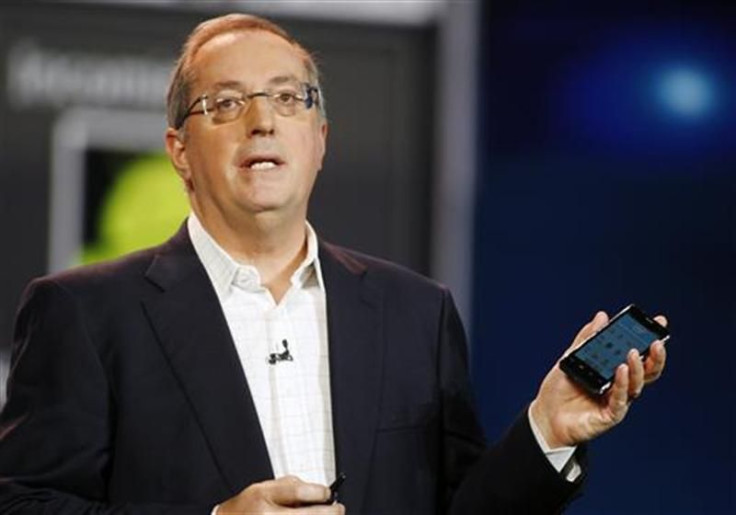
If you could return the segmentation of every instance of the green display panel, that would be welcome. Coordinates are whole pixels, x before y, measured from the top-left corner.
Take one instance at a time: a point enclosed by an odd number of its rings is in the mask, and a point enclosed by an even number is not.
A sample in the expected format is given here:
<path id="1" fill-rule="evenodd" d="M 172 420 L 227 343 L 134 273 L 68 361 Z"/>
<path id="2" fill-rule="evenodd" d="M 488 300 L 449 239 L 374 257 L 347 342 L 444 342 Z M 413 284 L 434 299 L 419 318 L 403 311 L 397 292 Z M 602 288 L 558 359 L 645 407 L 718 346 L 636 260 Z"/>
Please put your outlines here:
<path id="1" fill-rule="evenodd" d="M 169 238 L 177 229 L 187 215 L 189 208 L 183 184 L 173 169 L 167 156 L 161 153 L 139 155 L 96 151 L 89 153 L 86 179 L 84 244 L 81 250 L 78 262 L 82 265 L 111 259 L 136 250 L 159 244 Z"/>

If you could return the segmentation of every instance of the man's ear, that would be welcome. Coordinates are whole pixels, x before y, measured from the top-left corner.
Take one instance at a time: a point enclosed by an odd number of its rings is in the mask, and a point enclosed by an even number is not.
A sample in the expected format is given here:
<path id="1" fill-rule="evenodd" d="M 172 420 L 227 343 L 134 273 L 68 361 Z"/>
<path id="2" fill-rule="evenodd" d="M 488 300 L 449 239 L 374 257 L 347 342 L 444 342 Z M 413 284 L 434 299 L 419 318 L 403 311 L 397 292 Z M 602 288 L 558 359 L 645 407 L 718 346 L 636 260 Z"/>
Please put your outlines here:
<path id="1" fill-rule="evenodd" d="M 166 150 L 175 169 L 182 180 L 188 192 L 193 190 L 193 185 L 186 152 L 186 144 L 181 130 L 177 130 L 169 127 L 166 131 L 165 136 L 165 142 Z"/>
<path id="2" fill-rule="evenodd" d="M 328 131 L 328 123 L 326 120 L 322 120 L 320 126 L 321 144 L 319 160 L 319 167 L 321 170 L 324 157 L 326 151 L 326 147 Z"/>

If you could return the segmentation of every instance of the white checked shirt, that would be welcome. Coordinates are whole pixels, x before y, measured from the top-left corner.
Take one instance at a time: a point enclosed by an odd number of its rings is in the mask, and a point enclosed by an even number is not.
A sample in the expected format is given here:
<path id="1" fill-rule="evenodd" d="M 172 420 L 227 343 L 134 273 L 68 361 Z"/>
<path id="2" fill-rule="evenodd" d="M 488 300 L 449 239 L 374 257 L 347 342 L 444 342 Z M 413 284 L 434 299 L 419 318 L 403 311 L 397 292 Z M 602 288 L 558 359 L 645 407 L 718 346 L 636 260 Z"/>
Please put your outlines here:
<path id="1" fill-rule="evenodd" d="M 307 256 L 291 277 L 291 286 L 277 305 L 269 290 L 262 285 L 258 270 L 254 266 L 240 264 L 228 255 L 205 230 L 193 212 L 188 219 L 189 234 L 195 250 L 213 285 L 221 305 L 248 383 L 265 439 L 275 478 L 287 475 L 295 475 L 308 482 L 330 484 L 335 478 L 335 463 L 329 373 L 326 298 L 317 249 L 317 240 L 314 230 L 307 224 Z M 268 364 L 270 354 L 284 352 L 283 340 L 288 342 L 288 350 L 293 360 Z"/>

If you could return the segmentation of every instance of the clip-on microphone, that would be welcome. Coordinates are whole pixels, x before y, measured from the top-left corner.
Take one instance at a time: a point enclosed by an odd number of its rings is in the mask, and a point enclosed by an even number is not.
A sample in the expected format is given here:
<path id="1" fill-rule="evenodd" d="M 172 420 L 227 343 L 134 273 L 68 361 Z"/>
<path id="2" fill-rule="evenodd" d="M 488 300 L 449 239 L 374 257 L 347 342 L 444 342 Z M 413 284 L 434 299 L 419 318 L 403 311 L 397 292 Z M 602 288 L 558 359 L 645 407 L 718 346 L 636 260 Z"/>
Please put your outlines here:
<path id="1" fill-rule="evenodd" d="M 293 361 L 293 358 L 289 351 L 288 347 L 288 343 L 286 339 L 282 340 L 282 344 L 285 350 L 280 353 L 270 353 L 268 360 L 268 363 L 272 365 L 276 364 L 277 362 L 286 361 Z"/>

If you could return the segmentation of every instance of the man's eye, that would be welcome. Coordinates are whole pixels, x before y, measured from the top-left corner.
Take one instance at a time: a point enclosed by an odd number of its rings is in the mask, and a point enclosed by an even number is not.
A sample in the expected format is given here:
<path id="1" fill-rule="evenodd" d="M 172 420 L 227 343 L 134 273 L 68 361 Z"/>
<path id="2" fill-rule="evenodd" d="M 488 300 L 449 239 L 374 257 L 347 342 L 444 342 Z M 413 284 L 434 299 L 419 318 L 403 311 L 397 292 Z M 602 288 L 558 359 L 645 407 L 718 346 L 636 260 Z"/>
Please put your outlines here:
<path id="1" fill-rule="evenodd" d="M 215 107 L 217 111 L 224 112 L 232 111 L 239 108 L 240 100 L 236 98 L 232 97 L 219 97 L 215 99 Z"/>
<path id="2" fill-rule="evenodd" d="M 276 103 L 283 105 L 293 105 L 297 101 L 298 97 L 297 93 L 293 91 L 279 91 L 274 94 L 273 98 Z"/>

